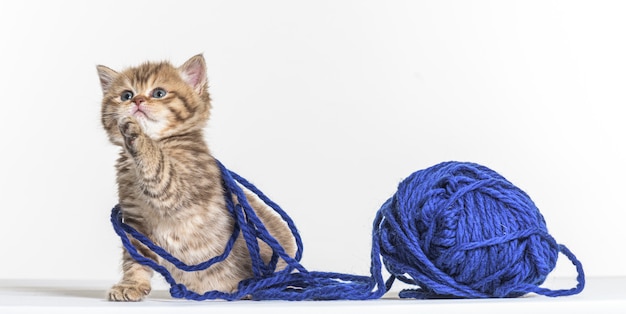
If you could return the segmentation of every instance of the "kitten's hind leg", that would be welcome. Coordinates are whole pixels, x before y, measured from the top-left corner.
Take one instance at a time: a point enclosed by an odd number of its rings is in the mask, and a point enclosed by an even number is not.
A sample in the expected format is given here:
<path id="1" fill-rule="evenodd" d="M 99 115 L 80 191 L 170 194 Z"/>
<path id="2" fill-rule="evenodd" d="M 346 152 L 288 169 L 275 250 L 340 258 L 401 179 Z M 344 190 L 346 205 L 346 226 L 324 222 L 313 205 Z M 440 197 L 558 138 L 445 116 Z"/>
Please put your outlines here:
<path id="1" fill-rule="evenodd" d="M 151 292 L 151 279 L 153 272 L 149 267 L 137 263 L 124 248 L 123 263 L 123 276 L 119 283 L 115 284 L 108 292 L 108 301 L 140 301 Z"/>

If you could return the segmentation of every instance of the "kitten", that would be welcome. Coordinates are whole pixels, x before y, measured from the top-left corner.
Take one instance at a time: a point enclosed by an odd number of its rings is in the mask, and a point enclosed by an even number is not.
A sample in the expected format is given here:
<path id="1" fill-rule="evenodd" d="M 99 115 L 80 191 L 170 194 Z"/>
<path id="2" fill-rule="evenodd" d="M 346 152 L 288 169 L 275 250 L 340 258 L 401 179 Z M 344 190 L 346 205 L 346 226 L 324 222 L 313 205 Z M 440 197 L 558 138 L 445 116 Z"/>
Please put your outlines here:
<path id="1" fill-rule="evenodd" d="M 226 209 L 220 171 L 203 138 L 203 130 L 211 113 L 205 61 L 202 55 L 196 55 L 177 68 L 166 62 L 154 63 L 150 62 L 118 72 L 101 65 L 97 68 L 103 92 L 101 120 L 111 142 L 122 147 L 116 166 L 119 202 L 121 206 L 124 221 L 144 234 L 157 244 L 188 265 L 198 264 L 222 253 L 233 229 L 234 221 Z M 142 254 L 165 266 L 177 281 L 198 293 L 214 290 L 233 293 L 241 280 L 252 277 L 251 260 L 241 233 L 229 257 L 204 271 L 192 272 L 181 271 L 151 252 L 137 241 L 132 241 Z M 123 275 L 120 281 L 109 290 L 108 299 L 114 301 L 140 301 L 151 291 L 152 270 L 135 262 L 124 249 L 122 266 Z M 295 256 L 296 244 L 290 231 L 281 218 L 256 197 L 247 192 L 247 198 L 272 235 L 280 242 L 290 256 Z M 264 260 L 268 262 L 273 254 L 267 245 L 260 243 Z M 285 263 L 281 259 L 277 269 L 285 268 Z"/>

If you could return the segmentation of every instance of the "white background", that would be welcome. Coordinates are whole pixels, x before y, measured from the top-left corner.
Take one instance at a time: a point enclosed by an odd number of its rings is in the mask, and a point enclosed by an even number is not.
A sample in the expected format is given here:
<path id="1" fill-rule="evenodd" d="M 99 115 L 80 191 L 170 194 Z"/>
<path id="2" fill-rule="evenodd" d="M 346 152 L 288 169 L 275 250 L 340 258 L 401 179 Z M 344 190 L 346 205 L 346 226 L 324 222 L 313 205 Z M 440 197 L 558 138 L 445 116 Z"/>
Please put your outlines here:
<path id="1" fill-rule="evenodd" d="M 113 164 L 118 150 L 108 143 L 99 119 L 101 93 L 95 67 L 99 63 L 118 69 L 148 60 L 167 59 L 178 65 L 197 53 L 205 53 L 214 108 L 206 136 L 215 155 L 225 164 L 253 182 L 291 214 L 300 230 L 305 243 L 304 265 L 313 270 L 368 274 L 371 222 L 379 206 L 394 192 L 398 182 L 413 172 L 446 160 L 475 161 L 498 171 L 531 196 L 545 216 L 550 233 L 579 256 L 589 276 L 624 275 L 626 161 L 624 112 L 626 79 L 626 4 L 618 1 L 266 1 L 4 1 L 0 3 L 0 239 L 0 278 L 83 279 L 118 280 L 120 244 L 109 223 L 110 209 L 117 203 Z M 559 262 L 554 276 L 574 276 L 572 264 Z"/>

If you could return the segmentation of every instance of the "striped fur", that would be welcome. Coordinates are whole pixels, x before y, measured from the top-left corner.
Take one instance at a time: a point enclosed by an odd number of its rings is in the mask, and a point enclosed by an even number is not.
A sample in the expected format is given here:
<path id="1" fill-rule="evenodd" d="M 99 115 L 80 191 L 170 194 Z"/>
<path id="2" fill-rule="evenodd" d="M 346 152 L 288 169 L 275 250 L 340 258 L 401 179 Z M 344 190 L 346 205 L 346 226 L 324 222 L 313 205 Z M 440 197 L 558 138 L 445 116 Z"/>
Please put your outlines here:
<path id="1" fill-rule="evenodd" d="M 97 66 L 103 91 L 102 112 L 102 124 L 112 143 L 122 147 L 116 166 L 119 200 L 125 221 L 149 237 L 156 243 L 187 264 L 196 264 L 222 253 L 233 229 L 234 222 L 226 210 L 219 169 L 203 138 L 203 129 L 209 117 L 210 105 L 204 57 L 197 54 L 177 69 L 168 62 L 148 63 L 118 72 L 103 66 Z M 211 290 L 230 292 L 235 290 L 239 281 L 252 276 L 249 253 L 240 235 L 229 258 L 205 271 L 185 273 L 143 248 L 142 253 L 167 267 L 176 279 L 191 290 L 201 293 Z M 121 281 L 110 289 L 108 299 L 114 301 L 140 301 L 150 292 L 152 270 L 138 264 L 124 250 Z M 248 194 L 248 199 L 270 231 L 293 257 L 295 253 L 295 242 L 285 223 L 274 213 L 254 196 Z M 269 248 L 261 243 L 263 257 L 268 261 L 272 255 Z M 284 268 L 284 262 L 278 265 Z"/>

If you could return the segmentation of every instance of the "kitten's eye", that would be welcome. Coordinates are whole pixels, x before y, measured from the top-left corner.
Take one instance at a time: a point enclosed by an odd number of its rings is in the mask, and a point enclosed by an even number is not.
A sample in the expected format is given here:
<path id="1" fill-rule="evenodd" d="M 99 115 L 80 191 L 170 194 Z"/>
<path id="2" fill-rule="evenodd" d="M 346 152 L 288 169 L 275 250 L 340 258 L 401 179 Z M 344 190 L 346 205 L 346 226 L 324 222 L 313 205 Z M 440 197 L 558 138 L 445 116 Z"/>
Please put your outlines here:
<path id="1" fill-rule="evenodd" d="M 157 88 L 153 90 L 152 95 L 153 98 L 160 98 L 164 97 L 167 93 L 164 89 L 160 88 Z"/>
<path id="2" fill-rule="evenodd" d="M 122 101 L 128 101 L 132 99 L 134 95 L 131 91 L 124 91 L 121 95 L 120 97 Z"/>

